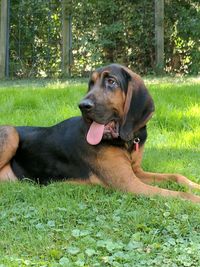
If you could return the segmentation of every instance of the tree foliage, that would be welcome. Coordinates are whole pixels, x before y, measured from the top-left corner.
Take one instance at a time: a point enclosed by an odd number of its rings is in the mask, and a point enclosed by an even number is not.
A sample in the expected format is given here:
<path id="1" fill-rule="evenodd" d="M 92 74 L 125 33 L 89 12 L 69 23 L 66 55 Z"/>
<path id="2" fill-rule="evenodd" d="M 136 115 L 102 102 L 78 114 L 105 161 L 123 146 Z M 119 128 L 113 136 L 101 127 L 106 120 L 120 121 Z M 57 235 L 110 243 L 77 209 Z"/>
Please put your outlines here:
<path id="1" fill-rule="evenodd" d="M 57 76 L 60 74 L 61 56 L 61 11 L 60 13 L 61 7 L 60 2 L 53 0 L 49 1 L 35 0 L 11 0 L 10 33 L 10 74 L 20 77 L 38 77 L 43 76 L 43 77 L 55 75 Z"/>
<path id="2" fill-rule="evenodd" d="M 113 62 L 125 64 L 141 74 L 148 74 L 154 72 L 155 63 L 154 32 L 154 1 L 142 0 L 101 0 L 97 1 L 93 0 L 87 0 L 83 1 L 75 0 L 69 1 L 66 16 L 72 15 L 72 25 L 73 45 L 72 50 L 73 54 L 72 75 L 77 76 L 83 76 L 98 66 Z M 53 72 L 56 76 L 60 74 L 61 42 L 61 5 L 60 1 L 22 0 L 11 0 L 11 14 L 15 14 L 11 18 L 11 39 L 10 52 L 13 72 L 15 75 L 28 76 L 50 76 Z M 200 53 L 199 49 L 200 29 L 200 5 L 198 0 L 165 0 L 165 52 L 166 72 L 175 73 L 197 74 L 199 71 Z"/>

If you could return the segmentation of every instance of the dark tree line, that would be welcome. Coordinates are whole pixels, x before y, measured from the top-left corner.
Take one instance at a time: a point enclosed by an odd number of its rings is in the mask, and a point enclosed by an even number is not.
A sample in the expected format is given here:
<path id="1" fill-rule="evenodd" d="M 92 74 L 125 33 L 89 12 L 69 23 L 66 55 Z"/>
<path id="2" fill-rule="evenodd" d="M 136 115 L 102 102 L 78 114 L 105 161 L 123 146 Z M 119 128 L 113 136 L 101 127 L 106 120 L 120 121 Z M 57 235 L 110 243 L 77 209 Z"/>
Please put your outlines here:
<path id="1" fill-rule="evenodd" d="M 138 0 L 134 1 L 130 0 L 87 0 L 83 1 L 73 0 L 67 2 L 65 13 L 66 18 L 72 18 L 72 53 L 71 72 L 73 76 L 82 76 L 87 74 L 93 68 L 112 62 L 116 62 L 124 64 L 132 68 L 136 71 L 142 74 L 149 74 L 154 73 L 155 67 L 155 42 L 154 1 L 144 0 Z M 10 35 L 10 71 L 11 75 L 20 76 L 61 76 L 62 19 L 61 20 L 62 8 L 61 1 L 51 0 L 52 1 L 30 0 L 11 0 Z M 200 29 L 200 7 L 199 0 L 165 0 L 164 38 L 165 50 L 165 71 L 169 73 L 174 73 L 197 74 L 199 71 L 200 53 L 199 49 Z"/>

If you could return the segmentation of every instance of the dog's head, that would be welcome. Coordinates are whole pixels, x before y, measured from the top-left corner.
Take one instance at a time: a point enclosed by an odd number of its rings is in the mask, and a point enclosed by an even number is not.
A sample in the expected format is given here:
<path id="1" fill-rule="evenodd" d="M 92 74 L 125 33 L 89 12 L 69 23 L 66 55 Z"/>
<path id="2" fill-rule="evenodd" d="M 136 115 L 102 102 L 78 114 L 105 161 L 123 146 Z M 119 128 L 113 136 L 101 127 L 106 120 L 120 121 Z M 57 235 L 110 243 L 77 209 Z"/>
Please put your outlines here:
<path id="1" fill-rule="evenodd" d="M 133 139 L 135 132 L 144 127 L 153 114 L 154 108 L 154 104 L 152 99 L 141 78 L 126 67 L 117 64 L 114 64 L 98 69 L 92 73 L 88 87 L 88 92 L 79 105 L 84 119 L 90 124 L 89 130 L 87 136 L 87 142 L 94 145 L 99 143 L 103 139 L 109 139 L 120 138 L 125 141 L 129 141 Z"/>

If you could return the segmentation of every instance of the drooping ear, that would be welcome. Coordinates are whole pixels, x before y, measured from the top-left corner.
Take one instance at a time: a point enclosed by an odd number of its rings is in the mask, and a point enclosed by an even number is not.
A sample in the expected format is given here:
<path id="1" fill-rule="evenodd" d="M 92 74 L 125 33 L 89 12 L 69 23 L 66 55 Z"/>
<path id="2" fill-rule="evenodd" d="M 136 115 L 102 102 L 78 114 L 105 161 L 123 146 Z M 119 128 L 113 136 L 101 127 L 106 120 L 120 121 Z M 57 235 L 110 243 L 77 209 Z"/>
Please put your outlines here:
<path id="1" fill-rule="evenodd" d="M 122 124 L 120 128 L 120 137 L 125 141 L 129 141 L 134 138 L 134 133 L 138 131 L 141 128 L 145 126 L 148 121 L 152 116 L 154 111 L 154 105 L 153 100 L 143 82 L 141 78 L 137 75 L 129 70 L 128 71 L 129 75 L 131 76 L 131 80 L 129 81 L 124 108 L 124 116 Z"/>

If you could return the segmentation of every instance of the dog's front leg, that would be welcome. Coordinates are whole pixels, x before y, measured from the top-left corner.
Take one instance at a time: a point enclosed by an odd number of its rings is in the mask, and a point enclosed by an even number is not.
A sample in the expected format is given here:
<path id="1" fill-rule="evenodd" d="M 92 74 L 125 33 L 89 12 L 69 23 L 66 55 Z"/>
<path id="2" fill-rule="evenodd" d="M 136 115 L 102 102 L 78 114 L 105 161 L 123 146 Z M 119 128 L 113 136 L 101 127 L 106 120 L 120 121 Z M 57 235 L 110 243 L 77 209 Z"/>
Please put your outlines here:
<path id="1" fill-rule="evenodd" d="M 105 186 L 121 190 L 125 192 L 129 192 L 138 195 L 153 196 L 158 195 L 166 197 L 179 197 L 183 199 L 189 200 L 193 202 L 200 202 L 200 197 L 188 193 L 164 189 L 146 184 L 141 181 L 134 173 L 131 164 L 131 158 L 125 150 L 118 148 L 112 147 L 108 147 L 110 148 L 105 148 L 101 150 L 96 161 L 97 171 L 97 175 L 102 182 Z"/>
<path id="2" fill-rule="evenodd" d="M 176 174 L 158 173 L 148 172 L 144 171 L 141 167 L 142 160 L 144 147 L 141 147 L 139 151 L 133 151 L 133 152 L 131 156 L 132 163 L 132 167 L 133 171 L 138 178 L 143 182 L 149 184 L 153 183 L 157 183 L 166 181 L 170 181 L 175 182 L 179 184 L 187 186 L 191 189 L 196 189 L 200 190 L 200 185 L 194 182 L 193 182 L 186 177 L 180 174 Z"/>

